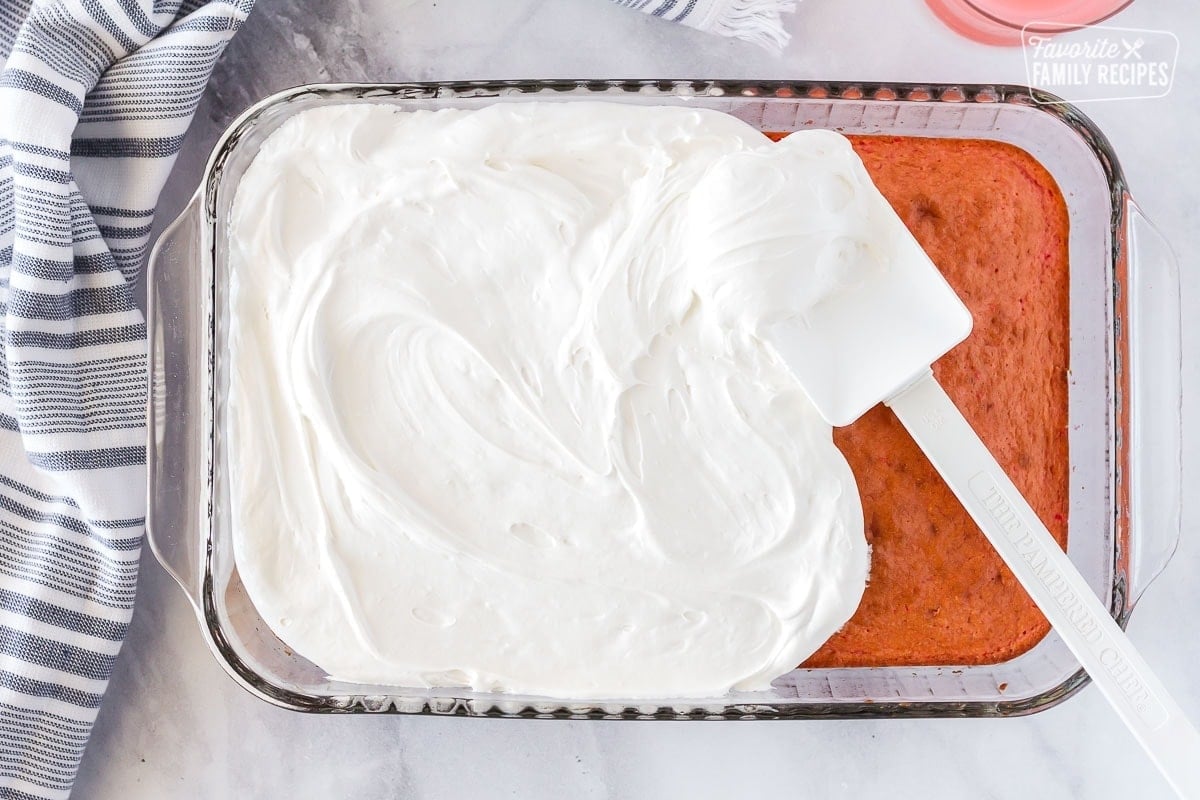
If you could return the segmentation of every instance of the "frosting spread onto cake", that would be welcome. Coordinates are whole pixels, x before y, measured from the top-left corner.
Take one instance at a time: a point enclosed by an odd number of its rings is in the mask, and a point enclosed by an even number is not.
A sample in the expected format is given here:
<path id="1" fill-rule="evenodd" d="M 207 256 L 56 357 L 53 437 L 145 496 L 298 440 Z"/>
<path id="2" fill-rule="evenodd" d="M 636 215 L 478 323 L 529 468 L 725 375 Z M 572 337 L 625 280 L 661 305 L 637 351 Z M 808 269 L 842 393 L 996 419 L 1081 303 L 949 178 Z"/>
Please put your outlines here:
<path id="1" fill-rule="evenodd" d="M 765 331 L 887 262 L 872 228 L 881 198 L 845 138 L 828 131 L 801 132 L 776 143 L 731 116 L 703 109 L 572 102 L 497 105 L 474 111 L 407 112 L 367 103 L 302 111 L 269 137 L 238 185 L 231 221 L 229 443 L 235 557 L 245 589 L 279 638 L 339 680 L 410 686 L 446 686 L 577 698 L 683 696 L 761 689 L 810 655 L 854 613 L 867 580 L 868 554 L 855 478 Z"/>

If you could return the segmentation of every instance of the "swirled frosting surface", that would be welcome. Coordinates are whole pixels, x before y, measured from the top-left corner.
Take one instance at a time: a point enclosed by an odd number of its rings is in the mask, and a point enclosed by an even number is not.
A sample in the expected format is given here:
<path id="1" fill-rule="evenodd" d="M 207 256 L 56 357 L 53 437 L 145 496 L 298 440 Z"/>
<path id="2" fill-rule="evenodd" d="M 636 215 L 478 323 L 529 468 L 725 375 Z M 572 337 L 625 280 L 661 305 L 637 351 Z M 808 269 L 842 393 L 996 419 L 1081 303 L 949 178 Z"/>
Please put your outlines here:
<path id="1" fill-rule="evenodd" d="M 854 613 L 868 577 L 868 554 L 856 484 L 831 435 L 771 342 L 769 331 L 885 261 L 871 232 L 879 196 L 844 137 L 808 131 L 775 143 L 731 116 L 702 109 L 574 103 L 497 105 L 474 111 L 407 112 L 368 103 L 302 111 L 267 139 L 237 187 L 231 222 L 229 442 L 232 521 L 237 567 L 252 601 L 279 638 L 339 680 L 413 686 L 446 686 L 574 698 L 699 696 L 763 688 L 811 654 Z"/>

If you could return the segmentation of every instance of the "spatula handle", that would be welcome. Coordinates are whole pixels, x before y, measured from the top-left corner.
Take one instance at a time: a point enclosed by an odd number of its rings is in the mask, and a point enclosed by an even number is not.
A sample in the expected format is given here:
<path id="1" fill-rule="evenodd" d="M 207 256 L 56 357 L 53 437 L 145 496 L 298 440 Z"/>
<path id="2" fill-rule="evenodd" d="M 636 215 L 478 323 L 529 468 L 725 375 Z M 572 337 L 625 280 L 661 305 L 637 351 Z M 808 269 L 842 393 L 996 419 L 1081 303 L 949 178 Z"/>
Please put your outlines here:
<path id="1" fill-rule="evenodd" d="M 887 402 L 1038 606 L 1181 798 L 1200 799 L 1200 736 L 1186 717 L 993 457 L 930 372 Z"/>

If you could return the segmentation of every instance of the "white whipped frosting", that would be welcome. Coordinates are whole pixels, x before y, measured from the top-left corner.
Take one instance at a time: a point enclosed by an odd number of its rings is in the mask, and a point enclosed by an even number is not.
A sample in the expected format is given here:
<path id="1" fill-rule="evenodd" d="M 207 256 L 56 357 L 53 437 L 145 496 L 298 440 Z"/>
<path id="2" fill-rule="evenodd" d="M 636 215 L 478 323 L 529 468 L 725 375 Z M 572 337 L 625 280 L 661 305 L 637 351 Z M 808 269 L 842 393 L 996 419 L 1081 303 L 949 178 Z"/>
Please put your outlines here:
<path id="1" fill-rule="evenodd" d="M 868 576 L 868 551 L 855 481 L 824 424 L 762 330 L 780 318 L 796 317 L 874 264 L 869 214 L 877 192 L 844 137 L 828 132 L 796 133 L 777 145 L 733 117 L 702 109 L 575 103 L 498 105 L 475 111 L 401 112 L 381 104 L 322 107 L 296 115 L 269 138 L 238 185 L 231 227 L 230 457 L 234 543 L 239 573 L 254 604 L 279 638 L 339 680 L 412 686 L 446 686 L 576 698 L 701 696 L 764 688 L 810 655 L 855 612 Z"/>

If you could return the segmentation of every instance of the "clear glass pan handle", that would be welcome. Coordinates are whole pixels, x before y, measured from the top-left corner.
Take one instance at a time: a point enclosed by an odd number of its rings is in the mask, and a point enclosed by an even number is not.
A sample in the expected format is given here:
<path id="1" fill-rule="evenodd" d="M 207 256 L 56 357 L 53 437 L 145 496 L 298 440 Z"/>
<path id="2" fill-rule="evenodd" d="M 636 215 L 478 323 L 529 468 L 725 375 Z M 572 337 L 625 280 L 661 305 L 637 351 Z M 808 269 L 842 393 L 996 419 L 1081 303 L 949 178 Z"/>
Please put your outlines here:
<path id="1" fill-rule="evenodd" d="M 199 613 L 204 541 L 202 521 L 207 519 L 207 497 L 200 497 L 206 482 L 197 479 L 205 465 L 201 423 L 204 418 L 203 375 L 198 374 L 206 339 L 201 330 L 206 317 L 201 255 L 203 215 L 201 199 L 198 194 L 160 237 L 150 255 L 147 277 L 147 313 L 151 352 L 148 409 L 148 495 L 147 538 L 156 557 L 181 586 Z"/>
<path id="2" fill-rule="evenodd" d="M 1182 421 L 1180 292 L 1178 263 L 1170 245 L 1129 197 L 1125 198 L 1128 269 L 1128 331 L 1131 359 L 1128 396 L 1130 401 L 1129 484 L 1130 520 L 1132 524 L 1129 597 L 1131 606 L 1167 565 L 1179 545 L 1181 508 L 1181 435 Z"/>

